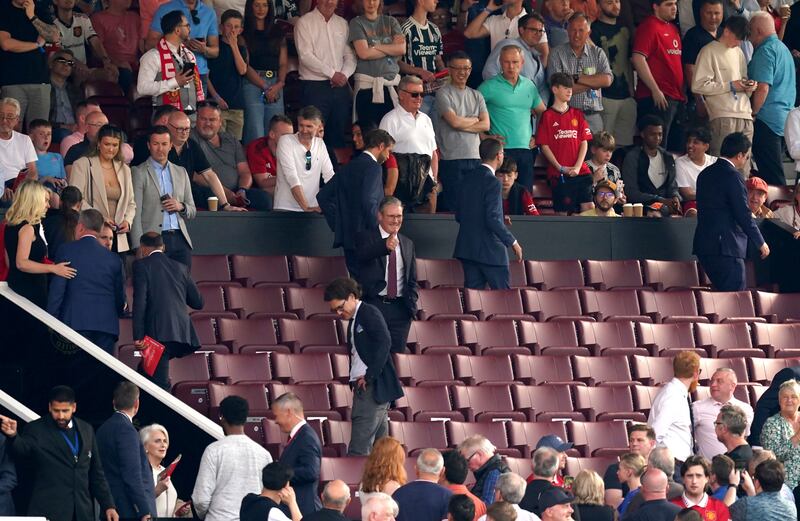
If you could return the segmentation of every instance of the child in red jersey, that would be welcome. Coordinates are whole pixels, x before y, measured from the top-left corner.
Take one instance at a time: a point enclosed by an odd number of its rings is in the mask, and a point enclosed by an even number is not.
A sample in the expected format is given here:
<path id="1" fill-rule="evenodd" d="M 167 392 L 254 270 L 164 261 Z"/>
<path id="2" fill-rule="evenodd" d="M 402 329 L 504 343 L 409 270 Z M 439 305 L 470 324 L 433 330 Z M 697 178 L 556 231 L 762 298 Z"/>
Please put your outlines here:
<path id="1" fill-rule="evenodd" d="M 536 140 L 548 163 L 547 176 L 553 188 L 553 207 L 558 214 L 564 215 L 593 209 L 593 205 L 591 192 L 592 182 L 591 172 L 584 161 L 592 134 L 581 110 L 570 107 L 568 103 L 572 96 L 573 80 L 567 73 L 554 73 L 549 80 L 554 97 L 553 105 L 543 113 L 538 124 Z"/>
<path id="2" fill-rule="evenodd" d="M 694 455 L 689 457 L 683 464 L 681 471 L 684 487 L 684 493 L 679 497 L 670 501 L 682 508 L 690 508 L 698 512 L 704 521 L 729 521 L 731 517 L 728 508 L 723 501 L 713 498 L 706 493 L 710 475 L 710 463 L 701 456 Z"/>

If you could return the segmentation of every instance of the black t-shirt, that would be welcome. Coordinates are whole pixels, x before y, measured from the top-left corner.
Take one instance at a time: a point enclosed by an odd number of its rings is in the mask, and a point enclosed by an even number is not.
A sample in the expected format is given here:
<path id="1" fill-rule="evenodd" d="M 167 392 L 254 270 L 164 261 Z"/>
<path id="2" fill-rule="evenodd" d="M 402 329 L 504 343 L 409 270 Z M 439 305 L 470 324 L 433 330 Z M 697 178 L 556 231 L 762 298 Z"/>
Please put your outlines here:
<path id="1" fill-rule="evenodd" d="M 170 150 L 168 158 L 169 161 L 185 168 L 190 178 L 196 173 L 201 173 L 211 168 L 211 166 L 205 154 L 200 147 L 189 138 L 184 145 L 180 154 L 177 153 L 174 147 Z"/>
<path id="2" fill-rule="evenodd" d="M 628 485 L 619 481 L 617 474 L 619 467 L 619 463 L 612 463 L 606 470 L 603 478 L 605 489 L 617 489 L 622 491 L 622 497 L 624 498 L 630 492 Z"/>
<path id="3" fill-rule="evenodd" d="M 725 455 L 729 456 L 734 461 L 736 469 L 747 469 L 749 464 L 753 457 L 753 452 L 752 447 L 748 444 L 737 447 Z"/>
<path id="4" fill-rule="evenodd" d="M 699 25 L 690 28 L 685 35 L 682 42 L 682 60 L 683 64 L 689 64 L 694 65 L 701 49 L 710 42 L 714 41 L 714 37 L 707 31 Z"/>
<path id="5" fill-rule="evenodd" d="M 628 74 L 632 74 L 630 63 L 630 56 L 632 44 L 631 32 L 629 28 L 619 23 L 614 25 L 608 24 L 598 20 L 591 24 L 591 38 L 595 45 L 603 49 L 607 55 L 613 76 L 613 81 L 611 86 L 602 89 L 603 96 L 612 99 L 624 99 L 631 96 Z"/>
<path id="6" fill-rule="evenodd" d="M 208 59 L 209 77 L 216 91 L 228 105 L 229 109 L 243 109 L 242 89 L 244 80 L 244 76 L 240 75 L 237 71 L 233 54 L 230 45 L 224 42 L 220 41 L 219 46 L 220 51 L 218 57 L 213 59 Z M 247 49 L 243 46 L 239 46 L 239 50 L 245 60 L 247 59 Z"/>
<path id="7" fill-rule="evenodd" d="M 49 75 L 45 53 L 42 48 L 22 53 L 7 52 L 0 50 L 0 86 L 32 84 L 49 84 Z M 0 0 L 0 31 L 8 32 L 11 38 L 25 42 L 36 42 L 39 35 L 32 23 L 28 19 L 24 9 L 13 6 L 11 0 Z"/>
<path id="8" fill-rule="evenodd" d="M 90 146 L 89 140 L 85 136 L 84 140 L 70 147 L 64 159 L 64 166 L 70 166 L 76 161 L 80 158 L 84 156 L 88 153 Z"/>

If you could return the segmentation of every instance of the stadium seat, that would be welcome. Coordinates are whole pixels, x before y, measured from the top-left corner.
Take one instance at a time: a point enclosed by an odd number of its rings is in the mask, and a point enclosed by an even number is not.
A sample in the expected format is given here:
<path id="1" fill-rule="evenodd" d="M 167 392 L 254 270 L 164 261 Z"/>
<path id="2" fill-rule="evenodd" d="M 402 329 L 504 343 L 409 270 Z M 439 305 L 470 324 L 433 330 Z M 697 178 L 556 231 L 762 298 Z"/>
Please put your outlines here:
<path id="1" fill-rule="evenodd" d="M 664 357 L 638 356 L 632 356 L 631 361 L 634 378 L 642 384 L 646 386 L 657 386 L 668 382 L 673 379 L 674 375 L 673 362 L 672 358 Z"/>
<path id="2" fill-rule="evenodd" d="M 600 321 L 615 321 L 652 322 L 652 318 L 641 313 L 637 291 L 629 288 L 625 290 L 620 289 L 611 291 L 585 290 L 580 291 L 580 299 L 584 315 L 592 317 Z"/>
<path id="3" fill-rule="evenodd" d="M 293 255 L 291 258 L 291 263 L 293 270 L 293 281 L 309 288 L 319 286 L 325 286 L 336 278 L 348 276 L 346 265 L 343 257 L 339 256 L 323 257 Z"/>
<path id="4" fill-rule="evenodd" d="M 512 258 L 509 262 L 509 284 L 511 288 L 523 288 L 528 286 L 528 282 L 525 270 L 525 265 L 523 262 L 519 262 Z"/>
<path id="5" fill-rule="evenodd" d="M 768 386 L 762 385 L 752 384 L 754 385 L 748 385 L 747 387 L 750 394 L 750 404 L 756 404 L 761 397 L 764 392 L 768 389 Z"/>
<path id="6" fill-rule="evenodd" d="M 233 277 L 242 284 L 248 287 L 269 286 L 290 286 L 296 284 L 290 281 L 290 275 L 288 261 L 286 257 L 281 255 L 274 256 L 231 255 L 230 259 L 233 271 Z"/>
<path id="7" fill-rule="evenodd" d="M 211 366 L 214 379 L 222 381 L 228 384 L 251 383 L 263 383 L 272 380 L 269 359 L 269 355 L 265 353 L 258 354 L 215 354 L 211 355 Z"/>
<path id="8" fill-rule="evenodd" d="M 226 308 L 222 287 L 214 285 L 213 286 L 204 285 L 197 287 L 203 299 L 203 306 L 201 310 L 193 310 L 187 306 L 187 310 L 192 317 L 200 317 L 217 318 L 221 317 L 234 318 L 239 318 L 239 315 L 234 311 Z M 133 300 L 132 297 L 127 301 L 132 304 Z"/>
<path id="9" fill-rule="evenodd" d="M 460 261 L 453 259 L 432 259 L 416 258 L 417 279 L 420 287 L 427 289 L 441 287 L 463 287 L 464 283 L 463 269 Z"/>
<path id="10" fill-rule="evenodd" d="M 506 457 L 505 460 L 511 471 L 525 478 L 531 476 L 533 471 L 532 460 L 530 457 L 516 458 L 510 457 Z"/>
<path id="11" fill-rule="evenodd" d="M 524 313 L 519 289 L 493 290 L 486 290 L 464 289 L 464 311 L 475 315 L 480 320 L 506 319 L 521 320 L 532 320 L 532 318 Z"/>
<path id="12" fill-rule="evenodd" d="M 619 456 L 628 452 L 628 435 L 625 423 L 618 421 L 609 421 L 589 422 L 569 421 L 567 425 L 568 437 L 573 442 L 575 447 L 584 457 L 609 456 Z"/>
<path id="13" fill-rule="evenodd" d="M 346 456 L 347 452 L 347 448 L 351 439 L 352 425 L 352 421 L 330 420 L 322 421 L 324 444 L 324 448 L 338 456 Z"/>
<path id="14" fill-rule="evenodd" d="M 123 102 L 127 103 L 127 99 L 122 89 L 119 84 L 114 82 L 101 80 L 88 80 L 83 83 L 83 97 L 86 98 L 96 97 L 107 98 L 115 98 Z"/>
<path id="15" fill-rule="evenodd" d="M 274 353 L 271 357 L 272 376 L 276 380 L 283 383 L 295 384 L 306 383 L 327 383 L 333 380 L 334 376 L 329 355 L 324 353 L 310 353 L 296 354 Z"/>
<path id="16" fill-rule="evenodd" d="M 594 356 L 620 355 L 624 356 L 639 355 L 649 355 L 647 348 L 637 346 L 633 323 L 619 321 L 601 322 L 580 321 L 576 323 L 581 346 L 588 347 Z"/>
<path id="17" fill-rule="evenodd" d="M 625 289 L 639 289 L 644 287 L 641 267 L 638 260 L 588 260 L 584 262 L 586 284 L 600 290 Z"/>
<path id="18" fill-rule="evenodd" d="M 576 411 L 584 413 L 589 421 L 629 420 L 643 422 L 647 420 L 643 413 L 634 412 L 631 392 L 629 387 L 613 386 L 588 387 L 574 386 L 572 390 L 574 394 Z"/>
<path id="19" fill-rule="evenodd" d="M 261 421 L 261 435 L 263 439 L 262 444 L 270 453 L 275 459 L 279 458 L 288 441 L 288 434 L 283 432 L 274 419 L 268 418 L 263 418 Z"/>
<path id="20" fill-rule="evenodd" d="M 218 344 L 213 322 L 209 317 L 198 317 L 196 318 L 192 317 L 191 320 L 199 340 L 204 349 L 211 349 Z"/>
<path id="21" fill-rule="evenodd" d="M 634 410 L 642 413 L 648 416 L 652 405 L 652 403 L 660 390 L 660 387 L 640 385 L 631 387 L 633 396 L 634 406 Z"/>
<path id="22" fill-rule="evenodd" d="M 169 366 L 169 378 L 172 385 L 172 393 L 179 399 L 194 409 L 204 414 L 208 414 L 208 389 L 210 374 L 207 355 L 195 353 L 191 355 L 171 360 Z"/>
<path id="23" fill-rule="evenodd" d="M 754 338 L 754 342 L 757 347 L 765 352 L 769 358 L 800 357 L 800 323 L 770 324 L 758 324 L 753 324 Z"/>
<path id="24" fill-rule="evenodd" d="M 578 384 L 579 382 L 574 379 L 572 370 L 571 359 L 567 356 L 558 356 L 534 355 L 529 354 L 525 355 L 512 355 L 511 359 L 516 381 L 528 385 L 539 385 L 547 383 L 555 383 Z"/>
<path id="25" fill-rule="evenodd" d="M 500 355 L 492 356 L 476 356 L 454 355 L 452 358 L 455 377 L 468 385 L 497 384 L 511 384 L 515 381 L 509 356 Z"/>
<path id="26" fill-rule="evenodd" d="M 737 385 L 734 391 L 734 397 L 748 404 L 752 405 L 750 398 L 749 389 L 750 385 Z M 711 397 L 710 387 L 706 386 L 698 386 L 695 390 L 693 396 L 693 401 L 703 400 Z"/>
<path id="27" fill-rule="evenodd" d="M 776 185 L 768 187 L 767 199 L 766 204 L 769 205 L 770 209 L 775 210 L 783 204 L 790 204 L 794 197 L 792 186 L 786 185 Z"/>
<path id="28" fill-rule="evenodd" d="M 574 376 L 577 380 L 582 381 L 591 386 L 608 385 L 635 385 L 630 370 L 628 356 L 608 356 L 598 357 L 572 356 Z"/>
<path id="29" fill-rule="evenodd" d="M 453 398 L 453 408 L 463 413 L 467 421 L 503 421 L 508 420 L 523 421 L 527 419 L 525 413 L 515 410 L 511 395 L 509 386 L 503 385 L 491 385 L 487 386 L 455 386 L 451 387 Z"/>
<path id="30" fill-rule="evenodd" d="M 452 410 L 448 389 L 445 385 L 435 387 L 403 387 L 404 395 L 396 401 L 396 410 L 404 415 L 406 421 L 424 422 L 444 418 L 459 421 L 465 421 L 463 416 L 460 412 Z"/>
<path id="31" fill-rule="evenodd" d="M 271 413 L 268 402 L 266 387 L 262 384 L 248 384 L 226 385 L 211 381 L 209 385 L 209 415 L 214 421 L 220 417 L 220 404 L 223 399 L 229 396 L 238 396 L 247 400 L 249 407 L 248 419 L 245 425 L 245 434 L 261 445 L 265 444 L 261 425 L 262 419 Z"/>
<path id="32" fill-rule="evenodd" d="M 410 328 L 407 343 L 412 352 L 416 354 L 472 354 L 469 348 L 460 345 L 457 334 L 456 325 L 455 321 L 451 320 L 437 320 L 435 321 L 412 321 Z"/>
<path id="33" fill-rule="evenodd" d="M 285 288 L 286 304 L 287 311 L 294 313 L 299 319 L 323 319 L 325 320 L 339 318 L 336 314 L 331 312 L 329 304 L 324 301 L 324 288 L 311 288 L 290 287 Z"/>
<path id="34" fill-rule="evenodd" d="M 532 350 L 535 355 L 590 355 L 589 349 L 585 347 L 580 347 L 575 327 L 573 322 L 559 321 L 546 323 L 522 321 L 519 323 L 520 343 Z"/>
<path id="35" fill-rule="evenodd" d="M 756 291 L 756 305 L 759 316 L 766 318 L 768 322 L 800 322 L 800 293 L 772 293 Z"/>
<path id="36" fill-rule="evenodd" d="M 389 424 L 389 435 L 399 441 L 405 448 L 408 455 L 415 456 L 422 450 L 429 448 L 434 448 L 443 449 L 447 447 L 447 438 L 445 428 L 445 422 L 440 421 L 420 422 L 391 421 Z"/>
<path id="37" fill-rule="evenodd" d="M 348 353 L 348 347 L 340 343 L 338 338 L 336 322 L 332 320 L 314 320 L 278 319 L 278 328 L 281 343 L 289 346 L 296 353 Z"/>
<path id="38" fill-rule="evenodd" d="M 618 457 L 567 457 L 566 467 L 564 471 L 566 475 L 572 476 L 576 476 L 583 470 L 591 470 L 603 476 L 608 466 L 618 462 Z"/>
<path id="39" fill-rule="evenodd" d="M 644 259 L 642 263 L 644 279 L 645 284 L 658 291 L 666 291 L 707 288 L 701 285 L 696 261 L 674 261 L 652 260 Z"/>
<path id="40" fill-rule="evenodd" d="M 579 260 L 560 260 L 548 261 L 526 260 L 525 263 L 528 285 L 532 286 L 539 290 L 568 289 L 582 289 L 586 287 L 584 280 L 583 270 Z"/>
<path id="41" fill-rule="evenodd" d="M 510 447 L 519 450 L 523 457 L 530 458 L 536 446 L 541 438 L 548 435 L 554 435 L 558 436 L 563 440 L 567 440 L 567 434 L 564 422 L 545 422 L 541 421 L 537 422 L 521 422 L 515 421 L 507 423 L 509 444 Z M 529 474 L 520 474 L 525 478 Z"/>
<path id="42" fill-rule="evenodd" d="M 450 447 L 456 447 L 465 439 L 471 436 L 479 434 L 484 436 L 496 447 L 499 454 L 515 457 L 521 457 L 520 452 L 516 449 L 509 447 L 504 422 L 466 422 L 448 421 L 445 426 Z"/>
<path id="43" fill-rule="evenodd" d="M 712 358 L 723 357 L 763 357 L 767 355 L 761 350 L 753 348 L 750 335 L 750 325 L 744 322 L 704 324 L 699 323 L 695 325 L 698 346 L 706 350 Z"/>
<path id="44" fill-rule="evenodd" d="M 640 345 L 649 349 L 652 356 L 673 356 L 682 350 L 692 350 L 703 356 L 707 356 L 706 351 L 696 346 L 692 324 L 687 322 L 679 322 L 662 324 L 640 323 L 634 325 Z"/>
<path id="45" fill-rule="evenodd" d="M 585 420 L 586 418 L 584 414 L 574 409 L 570 387 L 566 385 L 544 385 L 534 386 L 512 385 L 511 389 L 512 397 L 515 405 L 515 409 L 525 413 L 529 421 L 546 422 L 556 422 L 567 419 Z"/>
<path id="46" fill-rule="evenodd" d="M 755 309 L 751 292 L 747 291 L 729 292 L 721 292 L 701 291 L 697 293 L 700 313 L 708 318 L 712 323 L 743 322 L 766 322 L 765 319 L 756 315 Z"/>
<path id="47" fill-rule="evenodd" d="M 257 288 L 243 287 L 228 287 L 225 291 L 227 296 L 229 309 L 238 313 L 241 318 L 268 318 L 272 319 L 285 318 L 298 318 L 297 313 L 287 312 L 285 306 L 283 298 L 283 289 L 279 287 L 261 287 Z"/>
<path id="48" fill-rule="evenodd" d="M 451 360 L 449 355 L 443 354 L 427 354 L 423 355 L 394 353 L 393 358 L 398 378 L 405 386 L 433 386 L 463 384 L 455 379 Z"/>
<path id="49" fill-rule="evenodd" d="M 472 314 L 464 313 L 460 294 L 458 288 L 442 288 L 432 289 L 419 289 L 418 310 L 417 318 L 421 320 L 441 319 L 454 320 L 462 319 L 465 320 L 477 320 L 476 316 Z"/>
<path id="50" fill-rule="evenodd" d="M 334 381 L 347 384 L 349 383 L 350 373 L 350 355 L 341 353 L 331 353 L 330 356 L 332 368 L 333 369 Z"/>
<path id="51" fill-rule="evenodd" d="M 345 416 L 341 411 L 333 409 L 329 395 L 328 385 L 324 384 L 313 384 L 291 385 L 276 383 L 269 383 L 267 387 L 271 405 L 278 397 L 288 392 L 293 393 L 299 397 L 303 404 L 304 413 L 306 417 L 322 417 L 331 420 L 342 420 Z"/>
<path id="52" fill-rule="evenodd" d="M 749 381 L 746 364 L 744 358 L 722 358 L 718 359 L 706 358 L 700 358 L 700 364 L 701 372 L 699 381 L 701 385 L 708 385 L 710 378 L 719 367 L 727 367 L 733 369 L 738 379 L 739 385 L 746 385 Z"/>
<path id="53" fill-rule="evenodd" d="M 117 342 L 117 345 L 122 346 L 122 345 L 133 344 L 134 340 L 133 335 L 133 324 L 131 318 L 123 318 L 119 320 L 119 334 Z"/>
<path id="54" fill-rule="evenodd" d="M 192 255 L 191 277 L 197 284 L 206 283 L 231 283 L 231 277 L 227 255 Z"/>
<path id="55" fill-rule="evenodd" d="M 674 291 L 639 291 L 640 306 L 643 313 L 650 316 L 657 323 L 686 322 L 710 322 L 707 317 L 699 315 L 694 292 L 689 290 L 678 290 Z"/>
<path id="56" fill-rule="evenodd" d="M 361 482 L 366 456 L 350 456 L 346 457 L 324 457 L 321 459 L 320 472 L 320 484 L 330 481 L 338 479 L 343 481 L 350 486 L 357 488 Z"/>
<path id="57" fill-rule="evenodd" d="M 522 290 L 521 294 L 525 313 L 533 315 L 539 323 L 555 320 L 593 320 L 592 317 L 583 316 L 577 289 L 568 289 L 566 290 L 538 291 L 534 290 Z"/>
<path id="58" fill-rule="evenodd" d="M 141 351 L 137 347 L 132 344 L 121 345 L 123 344 L 118 344 L 115 348 L 115 357 L 124 364 L 132 369 L 137 370 L 140 364 L 142 358 Z"/>
<path id="59" fill-rule="evenodd" d="M 289 353 L 289 348 L 283 344 L 279 346 L 273 321 L 269 319 L 253 319 L 249 320 L 227 319 L 217 319 L 217 324 L 219 331 L 220 341 L 227 346 L 233 353 L 254 353 L 275 351 Z"/>
<path id="60" fill-rule="evenodd" d="M 459 329 L 461 333 L 462 343 L 470 347 L 476 355 L 495 354 L 503 355 L 520 354 L 530 354 L 530 350 L 525 347 L 520 347 L 514 320 L 492 320 L 490 321 L 459 321 Z"/>

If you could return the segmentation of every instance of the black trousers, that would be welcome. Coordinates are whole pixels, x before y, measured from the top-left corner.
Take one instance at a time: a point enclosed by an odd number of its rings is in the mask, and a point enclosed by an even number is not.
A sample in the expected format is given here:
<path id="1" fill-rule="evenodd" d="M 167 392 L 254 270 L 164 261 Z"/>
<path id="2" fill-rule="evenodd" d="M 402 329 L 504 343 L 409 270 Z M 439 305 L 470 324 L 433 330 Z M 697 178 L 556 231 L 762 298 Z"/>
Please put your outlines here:
<path id="1" fill-rule="evenodd" d="M 492 265 L 460 259 L 464 273 L 464 284 L 466 288 L 473 289 L 485 289 L 487 285 L 492 289 L 508 289 L 510 286 L 510 281 L 509 266 Z"/>
<path id="2" fill-rule="evenodd" d="M 391 348 L 391 353 L 403 353 L 407 352 L 407 343 L 412 317 L 402 298 L 389 299 L 378 297 L 365 298 L 366 302 L 377 307 L 383 316 L 387 324 L 390 334 L 392 343 Z"/>
<path id="3" fill-rule="evenodd" d="M 162 236 L 165 247 L 165 254 L 170 258 L 186 265 L 191 269 L 192 259 L 192 251 L 191 247 L 188 243 L 180 230 L 170 230 L 162 232 Z"/>
<path id="4" fill-rule="evenodd" d="M 767 182 L 768 185 L 785 185 L 786 181 L 783 169 L 782 158 L 783 160 L 783 137 L 776 134 L 765 123 L 758 119 L 754 120 L 754 132 L 752 148 L 752 156 L 756 163 L 758 170 L 758 176 Z"/>
<path id="5" fill-rule="evenodd" d="M 157 365 L 153 375 L 147 375 L 139 366 L 139 372 L 146 377 L 164 389 L 169 391 L 171 387 L 169 376 L 169 361 L 173 358 L 177 358 L 184 356 L 193 352 L 195 348 L 186 343 L 170 342 L 163 342 L 165 350 Z"/>
<path id="6" fill-rule="evenodd" d="M 345 146 L 345 136 L 350 129 L 347 124 L 351 121 L 352 94 L 350 86 L 333 87 L 328 80 L 320 81 L 302 80 L 302 98 L 303 106 L 315 105 L 322 113 L 325 124 L 324 141 L 333 148 L 341 148 Z"/>
<path id="7" fill-rule="evenodd" d="M 745 289 L 746 283 L 746 278 L 744 259 L 719 255 L 699 255 L 698 258 L 703 269 L 706 273 L 711 281 L 714 288 L 718 291 L 741 291 Z"/>
<path id="8" fill-rule="evenodd" d="M 356 112 L 358 121 L 362 126 L 371 123 L 376 127 L 378 127 L 382 118 L 394 108 L 389 92 L 388 88 L 384 87 L 384 104 L 373 103 L 372 98 L 372 89 L 363 89 L 356 94 Z"/>
<path id="9" fill-rule="evenodd" d="M 78 331 L 79 334 L 99 347 L 108 353 L 113 354 L 115 344 L 116 344 L 118 337 L 109 333 L 98 331 Z"/>

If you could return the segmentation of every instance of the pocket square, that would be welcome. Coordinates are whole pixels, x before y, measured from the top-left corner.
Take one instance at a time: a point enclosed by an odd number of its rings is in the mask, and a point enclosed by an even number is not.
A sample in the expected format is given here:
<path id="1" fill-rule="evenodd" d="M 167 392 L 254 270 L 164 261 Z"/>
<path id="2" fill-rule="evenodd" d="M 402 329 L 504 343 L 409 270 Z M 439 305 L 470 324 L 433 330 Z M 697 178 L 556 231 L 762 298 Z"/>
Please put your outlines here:
<path id="1" fill-rule="evenodd" d="M 364 330 L 362 326 L 360 325 L 359 324 L 356 328 L 356 333 L 362 333 Z"/>

